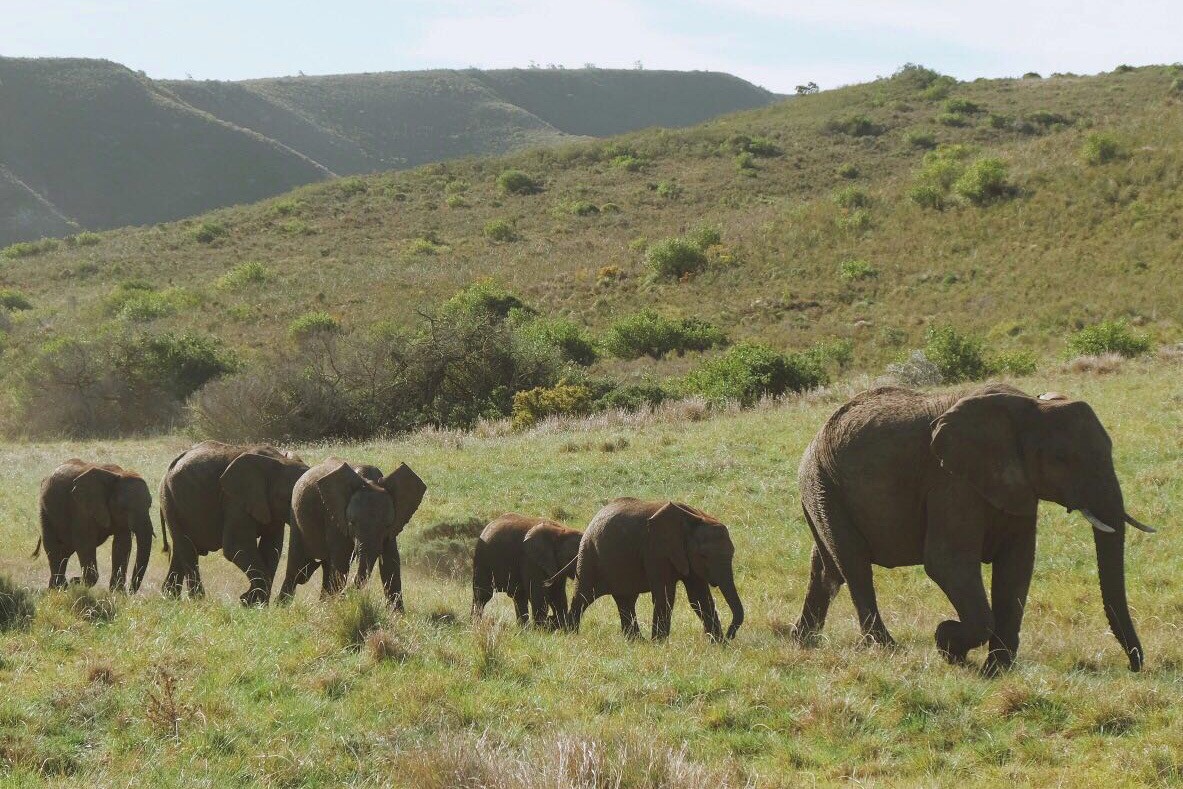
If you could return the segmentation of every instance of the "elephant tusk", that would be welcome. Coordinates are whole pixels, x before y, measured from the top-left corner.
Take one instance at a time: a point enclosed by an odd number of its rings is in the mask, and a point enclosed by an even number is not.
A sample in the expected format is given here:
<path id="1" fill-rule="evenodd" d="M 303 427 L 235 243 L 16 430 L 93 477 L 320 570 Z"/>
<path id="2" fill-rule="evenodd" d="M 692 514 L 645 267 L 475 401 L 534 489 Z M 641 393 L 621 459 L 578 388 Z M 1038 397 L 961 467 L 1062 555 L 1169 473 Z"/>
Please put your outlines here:
<path id="1" fill-rule="evenodd" d="M 1144 532 L 1152 534 L 1157 533 L 1157 529 L 1151 526 L 1142 523 L 1128 514 L 1129 513 L 1125 513 L 1124 516 L 1126 523 Z"/>
<path id="2" fill-rule="evenodd" d="M 1114 533 L 1115 529 L 1106 524 L 1086 509 L 1080 509 L 1079 511 L 1092 526 L 1095 529 L 1104 533 Z"/>

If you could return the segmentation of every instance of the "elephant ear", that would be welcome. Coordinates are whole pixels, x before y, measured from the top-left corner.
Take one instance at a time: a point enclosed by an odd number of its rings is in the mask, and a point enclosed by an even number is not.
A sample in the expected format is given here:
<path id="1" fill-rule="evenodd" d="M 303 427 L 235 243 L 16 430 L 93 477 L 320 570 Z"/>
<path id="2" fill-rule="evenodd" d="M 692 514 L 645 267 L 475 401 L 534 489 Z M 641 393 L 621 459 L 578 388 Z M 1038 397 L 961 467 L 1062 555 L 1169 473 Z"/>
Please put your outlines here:
<path id="1" fill-rule="evenodd" d="M 347 511 L 353 495 L 357 490 L 363 487 L 366 483 L 348 463 L 336 458 L 330 458 L 322 465 L 328 469 L 312 485 L 320 497 L 327 523 L 340 532 L 352 535 L 348 526 Z"/>
<path id="2" fill-rule="evenodd" d="M 119 475 L 109 470 L 98 467 L 91 467 L 75 479 L 70 494 L 74 517 L 80 521 L 88 521 L 100 531 L 109 532 L 111 527 L 110 508 L 110 501 L 113 491 L 113 484 L 119 479 Z"/>
<path id="3" fill-rule="evenodd" d="M 224 501 L 243 508 L 253 519 L 261 524 L 268 524 L 272 522 L 272 515 L 268 493 L 270 476 L 276 473 L 283 467 L 283 463 L 275 458 L 255 453 L 243 453 L 231 462 L 220 478 Z"/>
<path id="4" fill-rule="evenodd" d="M 692 518 L 697 520 L 698 516 L 673 502 L 667 502 L 650 517 L 646 524 L 647 541 L 646 550 L 649 559 L 655 562 L 668 561 L 674 568 L 678 577 L 687 577 L 690 571 L 689 560 L 686 548 L 686 528 L 687 518 Z"/>
<path id="5" fill-rule="evenodd" d="M 994 507 L 1015 515 L 1033 515 L 1037 503 L 1037 497 L 1026 471 L 1015 416 L 1022 408 L 1032 405 L 1025 396 L 996 393 L 964 397 L 931 424 L 931 450 L 946 471 L 965 480 Z"/>
<path id="6" fill-rule="evenodd" d="M 542 578 L 548 580 L 552 578 L 558 573 L 559 569 L 554 542 L 545 532 L 539 531 L 536 527 L 527 534 L 523 542 L 523 552 L 527 561 L 538 567 Z"/>
<path id="7" fill-rule="evenodd" d="M 395 517 L 394 534 L 399 534 L 418 509 L 427 490 L 425 483 L 405 464 L 401 463 L 396 469 L 382 479 L 379 484 L 393 499 L 395 506 Z"/>

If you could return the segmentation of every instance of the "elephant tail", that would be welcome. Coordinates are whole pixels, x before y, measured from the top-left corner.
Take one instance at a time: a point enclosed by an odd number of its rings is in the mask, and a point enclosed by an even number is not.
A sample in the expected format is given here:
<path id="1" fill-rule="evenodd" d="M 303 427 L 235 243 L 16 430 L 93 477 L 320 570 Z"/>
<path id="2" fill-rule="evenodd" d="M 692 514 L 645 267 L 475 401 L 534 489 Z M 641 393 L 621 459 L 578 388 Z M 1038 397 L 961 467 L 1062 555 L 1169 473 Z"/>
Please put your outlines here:
<path id="1" fill-rule="evenodd" d="M 42 545 L 43 538 L 39 536 L 36 545 L 35 549 L 31 556 L 31 558 L 35 559 L 39 557 Z"/>
<path id="2" fill-rule="evenodd" d="M 162 548 L 162 552 L 168 555 L 171 551 L 168 539 L 168 526 L 166 521 L 163 507 L 159 510 L 163 543 Z"/>

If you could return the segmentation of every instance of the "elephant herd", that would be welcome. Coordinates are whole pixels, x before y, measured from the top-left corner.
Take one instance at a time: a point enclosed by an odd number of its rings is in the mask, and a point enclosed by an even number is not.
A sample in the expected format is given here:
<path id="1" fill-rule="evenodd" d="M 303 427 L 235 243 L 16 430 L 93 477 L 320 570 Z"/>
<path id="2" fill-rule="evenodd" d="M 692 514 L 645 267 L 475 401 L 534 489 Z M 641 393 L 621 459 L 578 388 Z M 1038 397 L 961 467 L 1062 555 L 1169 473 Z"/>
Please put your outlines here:
<path id="1" fill-rule="evenodd" d="M 792 634 L 808 644 L 821 632 L 831 602 L 843 584 L 847 585 L 865 642 L 886 645 L 893 643 L 877 604 L 871 568 L 921 565 L 946 595 L 959 617 L 941 622 L 934 633 L 938 649 L 950 663 L 964 663 L 970 649 L 987 646 L 984 672 L 995 673 L 1013 664 L 1034 562 L 1038 501 L 1054 502 L 1079 513 L 1092 526 L 1104 612 L 1132 670 L 1140 670 L 1145 656 L 1130 616 L 1124 581 L 1124 526 L 1154 532 L 1126 512 L 1107 433 L 1089 405 L 1051 392 L 1035 398 L 1009 386 L 993 384 L 955 394 L 926 394 L 889 386 L 861 393 L 833 413 L 805 451 L 797 475 L 803 512 L 814 541 L 803 608 Z M 320 568 L 323 596 L 341 591 L 356 559 L 355 585 L 364 586 L 376 563 L 391 607 L 404 609 L 398 537 L 421 504 L 427 485 L 405 464 L 385 475 L 379 468 L 331 458 L 311 468 L 294 454 L 265 445 L 237 446 L 208 440 L 181 453 L 169 466 L 158 491 L 165 551 L 172 551 L 163 589 L 170 596 L 203 594 L 198 558 L 218 550 L 243 571 L 250 585 L 240 598 L 248 606 L 268 603 L 287 531 L 287 567 L 278 598 L 285 601 Z M 473 554 L 473 617 L 500 591 L 512 597 L 519 622 L 576 631 L 586 608 L 602 595 L 614 598 L 625 635 L 639 636 L 636 601 L 643 593 L 653 596 L 652 638 L 668 637 L 676 587 L 681 582 L 706 634 L 715 642 L 734 638 L 745 618 L 733 571 L 735 547 L 724 523 L 684 503 L 620 498 L 607 502 L 583 532 L 540 518 L 506 513 L 486 525 Z M 98 582 L 96 547 L 112 537 L 111 589 L 124 590 L 133 536 L 137 546 L 129 589 L 139 590 L 152 546 L 151 493 L 142 477 L 123 468 L 72 459 L 44 480 L 40 498 L 41 541 L 50 564 L 50 588 L 65 586 L 68 558 L 77 553 L 86 585 Z M 730 623 L 723 631 L 711 589 L 718 590 L 731 611 Z M 983 563 L 993 565 L 989 596 L 982 579 Z M 566 581 L 575 581 L 569 606 Z"/>

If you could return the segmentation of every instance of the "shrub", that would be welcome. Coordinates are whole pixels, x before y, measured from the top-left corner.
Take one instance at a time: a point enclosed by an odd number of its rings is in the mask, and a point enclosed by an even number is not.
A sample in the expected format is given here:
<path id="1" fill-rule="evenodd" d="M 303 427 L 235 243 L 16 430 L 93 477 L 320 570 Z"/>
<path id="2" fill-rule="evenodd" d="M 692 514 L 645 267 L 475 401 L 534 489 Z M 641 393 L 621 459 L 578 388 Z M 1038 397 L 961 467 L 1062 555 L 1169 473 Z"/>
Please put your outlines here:
<path id="1" fill-rule="evenodd" d="M 1088 135 L 1081 149 L 1080 154 L 1082 161 L 1086 164 L 1095 166 L 1111 162 L 1118 159 L 1124 158 L 1128 155 L 1124 147 L 1114 135 L 1102 132 L 1093 132 Z"/>
<path id="2" fill-rule="evenodd" d="M 1082 329 L 1068 339 L 1067 344 L 1068 357 L 1089 356 L 1100 356 L 1110 353 L 1115 353 L 1128 358 L 1132 358 L 1147 353 L 1151 347 L 1151 341 L 1147 336 L 1133 332 L 1124 320 L 1107 320 Z"/>
<path id="3" fill-rule="evenodd" d="M 848 259 L 839 264 L 839 274 L 841 279 L 845 282 L 854 282 L 878 277 L 878 272 L 868 261 L 860 259 Z"/>
<path id="4" fill-rule="evenodd" d="M 250 286 L 263 284 L 272 281 L 275 277 L 274 273 L 262 263 L 255 261 L 240 264 L 223 275 L 216 282 L 216 288 L 223 290 L 238 290 Z"/>
<path id="5" fill-rule="evenodd" d="M 1170 88 L 1170 92 L 1174 94 L 1183 94 L 1183 77 L 1177 77 L 1172 80 Z"/>
<path id="6" fill-rule="evenodd" d="M 32 242 L 20 242 L 12 244 L 0 250 L 0 257 L 8 259 L 16 259 L 30 257 L 53 251 L 58 247 L 59 243 L 56 239 L 45 238 Z"/>
<path id="7" fill-rule="evenodd" d="M 669 279 L 681 279 L 702 269 L 708 263 L 703 249 L 695 242 L 686 238 L 673 237 L 665 239 L 650 246 L 647 253 L 647 264 L 655 277 Z"/>
<path id="8" fill-rule="evenodd" d="M 358 176 L 340 178 L 336 183 L 336 187 L 338 191 L 342 196 L 347 197 L 352 196 L 366 192 L 368 188 L 366 182 Z"/>
<path id="9" fill-rule="evenodd" d="M 676 200 L 682 195 L 683 191 L 682 187 L 675 182 L 667 181 L 662 181 L 657 186 L 655 191 L 659 196 L 669 200 Z"/>
<path id="10" fill-rule="evenodd" d="M 1005 373 L 1016 376 L 1026 376 L 1034 374 L 1037 370 L 1037 360 L 1032 352 L 1021 350 L 1003 352 L 995 355 L 991 361 L 991 365 L 996 372 Z"/>
<path id="11" fill-rule="evenodd" d="M 985 358 L 984 341 L 980 338 L 963 334 L 951 327 L 931 327 L 926 334 L 926 343 L 923 353 L 924 357 L 934 365 L 939 372 L 944 383 L 954 383 L 979 380 L 990 375 L 993 369 Z"/>
<path id="12" fill-rule="evenodd" d="M 935 120 L 940 124 L 951 127 L 963 127 L 967 125 L 967 121 L 963 115 L 952 113 L 941 113 L 936 116 Z"/>
<path id="13" fill-rule="evenodd" d="M 886 130 L 884 126 L 877 124 L 864 115 L 854 115 L 843 118 L 828 120 L 825 126 L 827 132 L 835 134 L 843 134 L 853 137 L 865 137 L 881 135 Z"/>
<path id="14" fill-rule="evenodd" d="M 1025 120 L 1034 125 L 1046 129 L 1058 126 L 1065 126 L 1073 124 L 1072 118 L 1059 113 L 1043 110 L 1038 110 L 1025 115 Z"/>
<path id="15" fill-rule="evenodd" d="M 922 207 L 937 210 L 943 210 L 946 204 L 945 197 L 945 191 L 933 184 L 921 184 L 911 188 L 908 193 L 908 197 L 914 202 Z"/>
<path id="16" fill-rule="evenodd" d="M 997 158 L 983 158 L 971 164 L 953 185 L 954 192 L 975 205 L 984 205 L 1013 196 L 1017 189 L 1007 181 L 1007 165 Z"/>
<path id="17" fill-rule="evenodd" d="M 151 284 L 140 280 L 129 280 L 119 284 L 104 298 L 104 309 L 108 314 L 130 322 L 146 322 L 176 314 L 183 308 L 191 306 L 197 302 L 196 296 L 180 288 L 173 288 L 163 291 L 156 291 Z"/>
<path id="18" fill-rule="evenodd" d="M 860 170 L 858 166 L 852 163 L 848 162 L 839 166 L 836 172 L 841 177 L 847 179 L 856 179 L 860 174 Z"/>
<path id="19" fill-rule="evenodd" d="M 727 344 L 727 336 L 712 324 L 697 318 L 675 319 L 665 318 L 651 309 L 617 320 L 611 327 L 604 341 L 605 350 L 621 359 L 632 359 L 647 355 L 658 360 L 671 353 L 683 354 L 688 351 L 701 351 Z"/>
<path id="20" fill-rule="evenodd" d="M 733 134 L 723 143 L 722 148 L 735 154 L 747 153 L 756 157 L 769 158 L 781 155 L 782 151 L 773 141 L 765 137 L 758 136 L 754 137 L 744 134 Z"/>
<path id="21" fill-rule="evenodd" d="M 339 604 L 339 609 L 336 613 L 338 642 L 344 647 L 355 651 L 361 648 L 370 634 L 383 628 L 387 624 L 388 616 L 384 602 L 380 602 L 363 590 L 349 590 Z"/>
<path id="22" fill-rule="evenodd" d="M 710 248 L 721 244 L 722 240 L 722 231 L 719 226 L 704 223 L 697 226 L 687 234 L 686 238 L 704 252 Z"/>
<path id="23" fill-rule="evenodd" d="M 983 110 L 982 106 L 970 100 L 962 98 L 954 98 L 946 101 L 943 108 L 946 113 L 950 113 L 962 115 L 971 115 L 981 113 Z"/>
<path id="24" fill-rule="evenodd" d="M 445 203 L 449 208 L 458 209 L 467 207 L 468 203 L 464 196 L 460 194 L 449 194 L 445 199 Z"/>
<path id="25" fill-rule="evenodd" d="M 289 325 L 289 334 L 296 339 L 303 339 L 320 334 L 333 334 L 341 331 L 341 323 L 337 318 L 323 311 L 313 311 L 300 316 L 292 321 Z"/>
<path id="26" fill-rule="evenodd" d="M 1042 79 L 1041 75 L 1037 72 L 1031 71 L 1023 74 L 1022 77 L 1024 79 Z"/>
<path id="27" fill-rule="evenodd" d="M 79 584 L 69 586 L 66 595 L 67 603 L 72 613 L 83 620 L 92 623 L 108 623 L 114 620 L 117 613 L 117 607 L 113 597 L 109 592 L 98 591 Z"/>
<path id="28" fill-rule="evenodd" d="M 745 151 L 736 155 L 735 159 L 736 169 L 745 174 L 754 175 L 757 168 L 754 156 L 750 153 Z"/>
<path id="29" fill-rule="evenodd" d="M 803 391 L 824 384 L 827 377 L 815 358 L 805 354 L 782 354 L 765 345 L 753 343 L 743 343 L 714 358 L 705 360 L 686 377 L 685 386 L 688 391 L 700 395 L 714 402 L 735 401 L 744 406 L 750 406 L 763 397 L 782 395 L 789 391 Z"/>
<path id="30" fill-rule="evenodd" d="M 938 101 L 946 98 L 950 92 L 957 84 L 956 79 L 946 75 L 942 75 L 920 93 L 921 97 L 929 101 Z"/>
<path id="31" fill-rule="evenodd" d="M 590 413 L 593 402 L 593 394 L 590 388 L 581 384 L 561 383 L 552 387 L 540 387 L 518 392 L 513 396 L 512 423 L 517 430 L 529 427 L 546 418 L 554 416 L 575 416 Z"/>
<path id="32" fill-rule="evenodd" d="M 1010 128 L 1013 124 L 1012 118 L 1003 114 L 991 113 L 988 117 L 988 122 L 991 128 L 1002 130 Z"/>
<path id="33" fill-rule="evenodd" d="M 942 78 L 939 72 L 919 64 L 908 62 L 895 71 L 891 78 L 892 82 L 914 91 L 923 90 Z"/>
<path id="34" fill-rule="evenodd" d="M 478 282 L 456 293 L 441 306 L 440 312 L 445 318 L 454 319 L 458 316 L 503 320 L 515 314 L 521 318 L 537 312 L 520 299 L 517 295 L 486 280 Z"/>
<path id="35" fill-rule="evenodd" d="M 99 234 L 92 232 L 83 232 L 78 234 L 65 237 L 65 241 L 68 246 L 86 247 L 94 246 L 100 243 L 101 239 Z"/>
<path id="36" fill-rule="evenodd" d="M 865 209 L 856 209 L 844 215 L 839 217 L 837 221 L 838 226 L 844 230 L 856 233 L 860 233 L 868 230 L 874 225 L 870 212 Z"/>
<path id="37" fill-rule="evenodd" d="M 574 215 L 582 217 L 596 215 L 600 213 L 600 208 L 593 203 L 582 200 L 578 200 L 571 202 L 568 206 L 568 212 Z"/>
<path id="38" fill-rule="evenodd" d="M 22 311 L 32 309 L 32 303 L 19 291 L 12 289 L 0 289 L 0 309 L 5 309 L 11 311 Z"/>
<path id="39" fill-rule="evenodd" d="M 217 239 L 228 235 L 228 229 L 220 222 L 212 220 L 205 220 L 196 228 L 192 232 L 193 239 L 199 243 L 206 244 L 211 243 Z"/>
<path id="40" fill-rule="evenodd" d="M 514 195 L 528 195 L 537 193 L 541 191 L 541 186 L 534 178 L 519 170 L 505 170 L 497 177 L 497 184 L 502 193 Z"/>
<path id="41" fill-rule="evenodd" d="M 124 341 L 117 352 L 124 358 L 116 360 L 117 365 L 131 372 L 133 378 L 150 382 L 180 402 L 209 381 L 238 369 L 239 363 L 235 355 L 217 338 L 192 332 L 166 332 L 159 334 L 142 334 Z"/>
<path id="42" fill-rule="evenodd" d="M 847 186 L 835 191 L 832 196 L 833 201 L 839 206 L 846 209 L 863 208 L 869 206 L 871 201 L 869 195 L 863 190 L 857 187 L 851 186 Z"/>
<path id="43" fill-rule="evenodd" d="M 908 132 L 905 136 L 905 142 L 910 146 L 917 149 L 930 150 L 937 147 L 937 142 L 935 137 L 932 133 L 914 130 Z"/>
<path id="44" fill-rule="evenodd" d="M 587 366 L 596 362 L 599 357 L 595 342 L 585 329 L 571 321 L 563 318 L 535 318 L 523 324 L 518 330 L 519 336 L 525 340 L 539 343 L 556 349 L 564 360 L 582 366 Z"/>
<path id="45" fill-rule="evenodd" d="M 486 223 L 483 228 L 483 234 L 492 241 L 499 242 L 511 242 L 517 240 L 518 236 L 513 226 L 509 221 L 502 219 L 495 219 Z"/>
<path id="46" fill-rule="evenodd" d="M 612 167 L 630 172 L 638 172 L 646 166 L 647 162 L 642 158 L 638 156 L 630 154 L 615 156 L 610 163 Z"/>
<path id="47" fill-rule="evenodd" d="M 926 357 L 922 350 L 913 350 L 905 359 L 887 366 L 888 373 L 904 386 L 916 387 L 937 386 L 943 384 L 943 378 L 937 366 Z"/>
<path id="48" fill-rule="evenodd" d="M 25 588 L 17 585 L 7 574 L 0 574 L 0 632 L 8 632 L 13 630 L 26 629 L 32 621 L 35 615 L 35 607 L 33 594 Z"/>
<path id="49" fill-rule="evenodd" d="M 628 384 L 614 387 L 598 398 L 594 405 L 594 410 L 618 409 L 629 411 L 637 411 L 644 407 L 653 407 L 663 402 L 671 396 L 664 387 L 656 383 L 640 383 L 638 384 Z"/>

